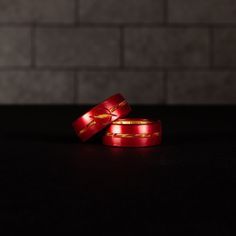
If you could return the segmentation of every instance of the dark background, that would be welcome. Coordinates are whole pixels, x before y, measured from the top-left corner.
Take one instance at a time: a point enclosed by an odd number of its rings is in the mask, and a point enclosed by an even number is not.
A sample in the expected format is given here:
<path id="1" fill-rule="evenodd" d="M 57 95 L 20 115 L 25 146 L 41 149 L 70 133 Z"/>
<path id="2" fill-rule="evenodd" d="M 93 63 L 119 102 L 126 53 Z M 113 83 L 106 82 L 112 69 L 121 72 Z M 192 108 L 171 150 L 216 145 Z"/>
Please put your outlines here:
<path id="1" fill-rule="evenodd" d="M 235 130 L 236 109 L 231 107 L 183 107 L 133 106 L 132 116 L 158 118 L 162 120 L 164 134 L 162 146 L 142 148 L 121 148 L 107 147 L 101 144 L 101 133 L 88 142 L 84 143 L 79 142 L 71 127 L 71 121 L 86 111 L 89 107 L 67 106 L 34 106 L 30 107 L 12 106 L 0 107 L 1 120 L 0 125 L 0 232 L 5 229 L 9 232 L 29 232 L 33 235 L 38 232 L 42 234 L 50 232 L 67 234 L 74 231 L 79 232 L 83 235 L 123 235 L 127 236 L 140 235 L 221 235 L 225 236 L 234 235 L 233 230 L 235 223 L 235 201 L 236 167 Z"/>
<path id="2" fill-rule="evenodd" d="M 236 0 L 125 0 L 119 1 L 113 0 L 0 0 L 0 104 L 86 104 L 95 103 L 116 92 L 122 92 L 132 104 L 236 104 L 235 82 L 236 54 Z"/>

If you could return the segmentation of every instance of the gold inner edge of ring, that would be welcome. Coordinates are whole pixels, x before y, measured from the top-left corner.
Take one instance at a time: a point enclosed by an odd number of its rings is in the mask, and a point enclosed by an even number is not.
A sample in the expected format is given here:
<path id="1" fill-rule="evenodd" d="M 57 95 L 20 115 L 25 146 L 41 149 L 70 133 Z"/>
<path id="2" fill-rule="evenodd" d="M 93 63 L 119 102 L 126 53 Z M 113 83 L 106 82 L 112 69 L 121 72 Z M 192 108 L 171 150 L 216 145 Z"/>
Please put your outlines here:
<path id="1" fill-rule="evenodd" d="M 145 138 L 156 137 L 160 135 L 160 133 L 158 132 L 151 133 L 135 134 L 126 134 L 112 133 L 108 132 L 107 131 L 106 136 L 112 137 L 123 138 Z"/>
<path id="2" fill-rule="evenodd" d="M 118 120 L 116 121 L 115 121 L 111 124 L 116 124 L 120 125 L 118 124 L 125 125 L 142 125 L 151 124 L 154 122 L 147 120 Z"/>

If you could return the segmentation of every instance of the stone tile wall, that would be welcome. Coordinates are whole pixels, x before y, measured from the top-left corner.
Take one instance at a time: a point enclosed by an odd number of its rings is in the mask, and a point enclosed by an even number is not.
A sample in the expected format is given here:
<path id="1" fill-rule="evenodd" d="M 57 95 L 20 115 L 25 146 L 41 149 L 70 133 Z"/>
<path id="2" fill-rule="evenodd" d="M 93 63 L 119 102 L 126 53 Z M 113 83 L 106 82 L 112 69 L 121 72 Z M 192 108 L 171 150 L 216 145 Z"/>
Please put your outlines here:
<path id="1" fill-rule="evenodd" d="M 236 0 L 230 0 L 62 0 L 0 0 L 0 104 L 93 104 L 117 92 L 123 93 L 132 104 L 236 104 Z"/>

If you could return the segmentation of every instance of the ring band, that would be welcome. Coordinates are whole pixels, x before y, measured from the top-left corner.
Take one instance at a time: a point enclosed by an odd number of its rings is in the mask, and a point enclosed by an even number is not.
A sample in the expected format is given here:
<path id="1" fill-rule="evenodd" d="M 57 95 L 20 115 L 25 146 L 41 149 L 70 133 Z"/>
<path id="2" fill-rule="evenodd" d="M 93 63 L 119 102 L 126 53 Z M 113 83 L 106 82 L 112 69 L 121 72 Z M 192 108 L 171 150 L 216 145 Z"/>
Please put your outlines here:
<path id="1" fill-rule="evenodd" d="M 162 127 L 160 121 L 154 121 L 146 119 L 133 119 L 119 119 L 113 123 L 108 129 L 106 133 L 103 137 L 103 144 L 111 146 L 124 147 L 144 147 L 153 146 L 161 144 L 162 136 Z"/>
<path id="2" fill-rule="evenodd" d="M 130 106 L 129 105 L 125 99 L 121 94 L 115 94 L 90 110 L 90 111 L 86 113 L 81 117 L 75 120 L 72 124 L 78 136 L 82 141 L 86 141 L 97 133 L 103 129 L 108 125 L 120 118 L 125 117 L 131 110 Z"/>

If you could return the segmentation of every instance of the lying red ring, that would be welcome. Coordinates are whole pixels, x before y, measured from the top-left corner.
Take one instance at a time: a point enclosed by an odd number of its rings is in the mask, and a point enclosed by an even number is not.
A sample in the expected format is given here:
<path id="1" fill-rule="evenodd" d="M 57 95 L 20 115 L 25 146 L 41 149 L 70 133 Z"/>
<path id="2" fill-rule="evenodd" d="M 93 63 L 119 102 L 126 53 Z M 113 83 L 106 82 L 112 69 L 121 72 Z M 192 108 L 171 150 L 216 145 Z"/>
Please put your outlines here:
<path id="1" fill-rule="evenodd" d="M 103 137 L 103 144 L 111 146 L 126 147 L 144 147 L 153 146 L 161 144 L 162 136 L 162 129 L 160 121 L 154 121 L 146 119 L 134 119 L 130 118 L 128 119 L 120 119 L 112 123 L 112 124 L 108 129 L 106 133 Z"/>
<path id="2" fill-rule="evenodd" d="M 86 141 L 94 135 L 103 129 L 114 121 L 118 119 L 126 116 L 131 110 L 130 106 L 129 105 L 125 99 L 121 94 L 115 94 L 98 105 L 93 108 L 88 112 L 73 122 L 73 126 L 77 134 L 82 141 Z"/>

